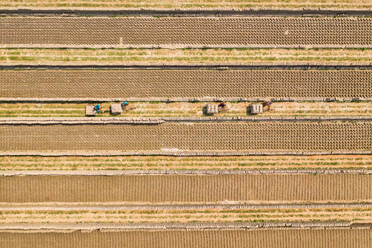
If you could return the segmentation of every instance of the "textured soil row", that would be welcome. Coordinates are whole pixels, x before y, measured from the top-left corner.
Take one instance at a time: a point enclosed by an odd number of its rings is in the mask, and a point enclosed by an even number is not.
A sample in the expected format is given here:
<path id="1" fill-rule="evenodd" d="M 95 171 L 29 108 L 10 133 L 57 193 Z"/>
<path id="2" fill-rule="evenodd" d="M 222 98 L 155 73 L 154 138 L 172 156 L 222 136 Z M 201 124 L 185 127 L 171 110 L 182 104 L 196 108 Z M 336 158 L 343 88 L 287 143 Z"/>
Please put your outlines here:
<path id="1" fill-rule="evenodd" d="M 5 17 L 0 19 L 0 45 L 8 47 L 41 47 L 45 46 L 54 47 L 91 47 L 95 46 L 118 47 L 248 47 L 372 47 L 372 41 L 369 34 L 372 27 L 372 18 L 299 18 L 271 17 L 226 17 L 222 18 L 192 17 L 173 17 L 169 18 L 141 17 L 130 17 L 126 18 L 118 17 L 93 17 L 89 18 L 77 17 Z"/>
<path id="2" fill-rule="evenodd" d="M 35 99 L 52 98 L 58 99 L 79 98 L 97 99 L 102 98 L 135 98 L 148 99 L 153 98 L 168 99 L 181 98 L 185 99 L 202 98 L 258 98 L 262 97 L 285 98 L 305 98 L 309 99 L 318 98 L 372 98 L 372 70 L 221 70 L 147 70 L 133 69 L 103 70 L 54 70 L 7 70 L 1 71 L 0 98 L 31 98 Z"/>
<path id="3" fill-rule="evenodd" d="M 49 247 L 52 243 L 55 248 L 67 248 L 99 247 L 104 248 L 121 247 L 187 248 L 195 246 L 202 248 L 222 248 L 229 247 L 233 248 L 260 247 L 274 247 L 278 248 L 297 247 L 309 248 L 318 247 L 333 247 L 344 248 L 348 247 L 361 248 L 372 246 L 372 231 L 367 229 L 341 229 L 319 230 L 305 229 L 301 230 L 297 229 L 275 229 L 271 230 L 218 230 L 188 231 L 184 230 L 172 231 L 120 231 L 102 232 L 98 231 L 88 232 L 79 232 L 79 231 L 68 233 L 42 232 L 33 233 L 21 232 L 4 232 L 0 233 L 0 247 L 26 248 L 30 247 L 37 248 Z"/>
<path id="4" fill-rule="evenodd" d="M 304 202 L 325 202 L 350 201 L 361 202 L 372 201 L 372 175 L 352 174 L 344 174 L 326 175 L 320 174 L 318 175 L 156 175 L 136 176 L 132 175 L 118 176 L 24 176 L 0 177 L 0 186 L 2 193 L 0 197 L 0 202 L 9 203 L 38 202 L 116 202 L 139 203 L 212 203 L 228 201 L 239 202 L 276 202 L 281 201 Z"/>
<path id="5" fill-rule="evenodd" d="M 105 152 L 109 155 L 110 151 L 129 152 L 146 152 L 153 155 L 159 152 L 181 153 L 186 152 L 301 152 L 370 152 L 372 148 L 372 123 L 360 121 L 356 122 L 217 122 L 213 123 L 207 122 L 200 122 L 166 123 L 155 125 L 111 124 L 102 125 L 96 124 L 74 125 L 0 125 L 0 152 L 65 152 L 72 151 L 83 154 L 87 152 L 94 152 L 98 151 Z"/>

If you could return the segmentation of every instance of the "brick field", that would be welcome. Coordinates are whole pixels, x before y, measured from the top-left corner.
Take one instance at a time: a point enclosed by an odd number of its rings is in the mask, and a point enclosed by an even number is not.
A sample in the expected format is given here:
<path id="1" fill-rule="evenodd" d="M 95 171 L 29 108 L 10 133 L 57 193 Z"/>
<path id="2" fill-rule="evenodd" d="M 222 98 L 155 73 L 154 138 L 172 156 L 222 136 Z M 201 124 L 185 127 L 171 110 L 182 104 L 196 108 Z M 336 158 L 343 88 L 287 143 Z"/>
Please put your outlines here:
<path id="1" fill-rule="evenodd" d="M 289 243 L 293 247 L 313 248 L 314 246 L 327 247 L 350 248 L 348 247 L 364 248 L 372 245 L 372 234 L 371 230 L 365 229 L 333 229 L 335 230 L 294 229 L 284 230 L 267 229 L 265 230 L 206 230 L 200 231 L 190 230 L 146 231 L 137 230 L 135 231 L 98 231 L 82 232 L 78 231 L 72 232 L 38 232 L 34 233 L 20 232 L 13 233 L 3 232 L 0 233 L 0 245 L 23 248 L 27 248 L 31 246 L 34 248 L 43 248 L 52 243 L 54 248 L 87 247 L 100 247 L 104 248 L 119 247 L 189 248 L 191 244 L 197 243 L 199 248 L 222 248 L 229 247 L 233 248 L 242 247 L 266 247 L 287 248 Z"/>
<path id="2" fill-rule="evenodd" d="M 24 176 L 0 177 L 0 187 L 3 192 L 0 196 L 0 202 L 6 203 L 39 202 L 109 202 L 138 203 L 213 203 L 231 201 L 238 203 L 245 202 L 290 202 L 294 203 L 305 202 L 363 202 L 372 199 L 372 175 L 348 174 L 324 175 L 296 174 L 298 175 L 151 175 L 101 176 Z"/>
<path id="3" fill-rule="evenodd" d="M 240 98 L 269 97 L 305 98 L 309 99 L 316 98 L 350 98 L 357 97 L 372 98 L 372 92 L 372 70 L 225 70 L 221 71 L 215 70 L 150 70 L 123 69 L 119 70 L 7 70 L 1 71 L 2 77 L 2 86 L 0 90 L 0 98 L 56 98 L 60 99 L 75 98 L 139 98 L 143 99 L 154 98 L 182 98 L 187 99 L 207 97 Z"/>
<path id="4" fill-rule="evenodd" d="M 370 31 L 372 27 L 372 18 L 332 18 L 318 17 L 314 18 L 282 17 L 226 17 L 220 18 L 208 17 L 166 17 L 162 18 L 148 17 L 91 17 L 87 18 L 81 17 L 2 17 L 0 21 L 0 45 L 8 47 L 16 46 L 23 47 L 41 47 L 45 46 L 56 47 L 92 47 L 96 46 L 117 47 L 232 47 L 355 47 L 363 48 L 372 46 Z"/>
<path id="5" fill-rule="evenodd" d="M 253 122 L 230 122 L 200 123 L 196 122 L 174 123 L 170 122 L 156 125 L 117 125 L 113 124 L 99 125 L 15 125 L 0 125 L 0 152 L 60 152 L 73 151 L 79 153 L 101 151 L 144 152 L 150 153 L 163 152 L 173 153 L 182 152 L 268 152 L 329 152 L 335 151 L 352 152 L 370 152 L 372 148 L 372 142 L 371 138 L 372 127 L 370 122 Z"/>
<path id="6" fill-rule="evenodd" d="M 371 2 L 367 0 L 226 0 L 153 1 L 123 0 L 3 0 L 0 6 L 0 247 L 22 248 L 97 247 L 211 248 L 272 247 L 278 248 L 311 247 L 363 248 L 372 246 L 372 16 Z M 99 104 L 101 108 L 96 117 L 84 117 L 87 104 Z M 110 104 L 128 101 L 120 115 L 110 116 Z M 214 104 L 219 112 L 207 117 L 203 111 L 206 104 Z M 260 104 L 264 112 L 254 115 L 246 110 L 253 103 Z"/>

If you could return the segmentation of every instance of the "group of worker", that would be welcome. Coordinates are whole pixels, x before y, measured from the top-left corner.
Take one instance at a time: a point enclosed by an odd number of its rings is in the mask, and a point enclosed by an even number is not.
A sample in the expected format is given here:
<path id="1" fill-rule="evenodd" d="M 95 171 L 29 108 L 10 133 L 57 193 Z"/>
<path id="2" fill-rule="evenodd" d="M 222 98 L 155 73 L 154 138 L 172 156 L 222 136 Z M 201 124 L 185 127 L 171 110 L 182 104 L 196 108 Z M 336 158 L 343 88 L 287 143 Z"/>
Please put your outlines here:
<path id="1" fill-rule="evenodd" d="M 101 105 L 100 104 L 96 104 L 94 107 L 94 111 L 98 114 L 101 110 L 102 111 Z M 127 105 L 128 107 L 128 102 L 126 101 L 122 101 L 121 104 L 122 109 L 124 110 Z"/>
<path id="2" fill-rule="evenodd" d="M 268 109 L 269 110 L 270 110 L 272 103 L 271 101 L 266 101 L 262 103 L 263 107 L 267 107 Z M 94 110 L 97 114 L 99 113 L 101 109 L 101 105 L 99 104 L 98 104 L 94 106 Z M 226 103 L 224 102 L 219 102 L 218 107 L 218 108 L 223 109 L 225 109 L 226 105 Z M 123 110 L 128 106 L 128 102 L 126 101 L 122 101 L 121 104 L 121 106 Z"/>
<path id="3" fill-rule="evenodd" d="M 270 101 L 266 101 L 262 103 L 263 107 L 267 107 L 267 110 L 270 110 L 271 108 L 272 102 Z M 219 108 L 224 109 L 226 107 L 226 103 L 224 102 L 219 102 L 218 107 Z"/>

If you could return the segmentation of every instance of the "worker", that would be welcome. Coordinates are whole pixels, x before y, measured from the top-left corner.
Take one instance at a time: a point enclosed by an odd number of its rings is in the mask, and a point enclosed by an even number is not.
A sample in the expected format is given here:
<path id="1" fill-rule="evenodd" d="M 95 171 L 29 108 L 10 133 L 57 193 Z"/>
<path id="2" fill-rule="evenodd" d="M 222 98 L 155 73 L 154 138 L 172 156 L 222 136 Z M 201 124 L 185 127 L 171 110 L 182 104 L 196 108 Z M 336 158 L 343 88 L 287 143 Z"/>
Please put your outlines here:
<path id="1" fill-rule="evenodd" d="M 98 104 L 94 106 L 94 109 L 97 114 L 98 114 L 101 108 L 100 104 Z"/>
<path id="2" fill-rule="evenodd" d="M 272 103 L 271 101 L 264 101 L 266 102 L 262 103 L 263 107 L 267 107 L 266 106 L 268 107 L 267 110 L 270 111 Z"/>
<path id="3" fill-rule="evenodd" d="M 127 105 L 128 107 L 128 102 L 127 101 L 123 101 L 122 103 L 121 101 L 121 106 L 124 111 L 124 109 Z"/>
<path id="4" fill-rule="evenodd" d="M 217 106 L 220 108 L 225 108 L 226 106 L 227 105 L 223 102 L 222 102 Z"/>

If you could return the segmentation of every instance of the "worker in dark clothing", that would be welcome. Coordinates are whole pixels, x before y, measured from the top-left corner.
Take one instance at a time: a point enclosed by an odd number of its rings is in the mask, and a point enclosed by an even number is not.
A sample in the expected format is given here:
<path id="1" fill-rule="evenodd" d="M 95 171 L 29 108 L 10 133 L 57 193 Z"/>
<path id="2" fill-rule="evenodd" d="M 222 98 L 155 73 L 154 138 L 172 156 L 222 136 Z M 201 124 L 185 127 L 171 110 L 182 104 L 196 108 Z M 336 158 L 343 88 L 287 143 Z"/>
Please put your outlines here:
<path id="1" fill-rule="evenodd" d="M 264 106 L 262 107 L 267 107 L 267 110 L 270 111 L 272 103 L 271 101 L 265 101 L 262 105 Z"/>
<path id="2" fill-rule="evenodd" d="M 227 105 L 223 102 L 222 102 L 217 106 L 220 108 L 225 108 L 226 106 Z"/>

